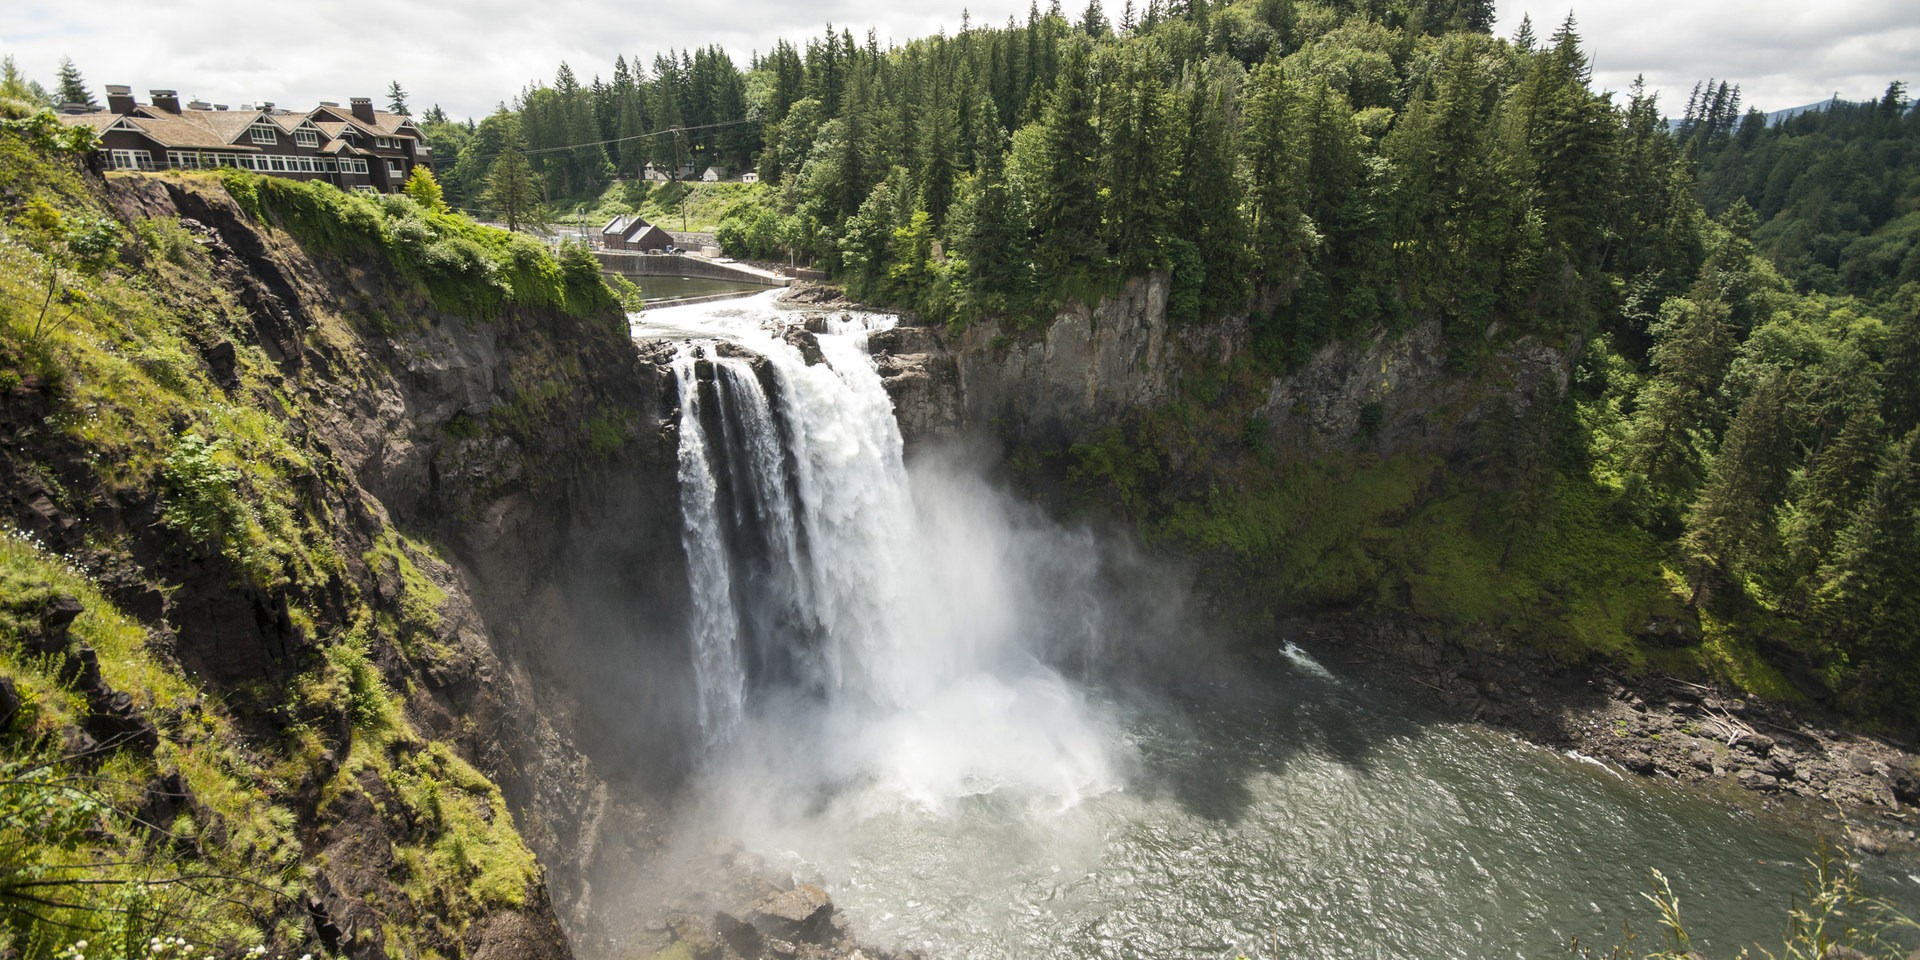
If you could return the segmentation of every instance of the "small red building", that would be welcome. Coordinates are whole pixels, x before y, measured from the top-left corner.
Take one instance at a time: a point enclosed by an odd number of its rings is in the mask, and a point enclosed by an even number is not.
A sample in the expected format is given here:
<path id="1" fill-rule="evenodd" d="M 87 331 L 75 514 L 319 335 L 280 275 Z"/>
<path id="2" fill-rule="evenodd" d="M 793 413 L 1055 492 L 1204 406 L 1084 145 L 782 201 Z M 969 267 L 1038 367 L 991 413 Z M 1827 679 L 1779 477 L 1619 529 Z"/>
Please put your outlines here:
<path id="1" fill-rule="evenodd" d="M 674 243 L 672 236 L 659 227 L 640 218 L 617 217 L 602 230 L 602 243 L 605 249 L 635 251 L 663 251 Z"/>

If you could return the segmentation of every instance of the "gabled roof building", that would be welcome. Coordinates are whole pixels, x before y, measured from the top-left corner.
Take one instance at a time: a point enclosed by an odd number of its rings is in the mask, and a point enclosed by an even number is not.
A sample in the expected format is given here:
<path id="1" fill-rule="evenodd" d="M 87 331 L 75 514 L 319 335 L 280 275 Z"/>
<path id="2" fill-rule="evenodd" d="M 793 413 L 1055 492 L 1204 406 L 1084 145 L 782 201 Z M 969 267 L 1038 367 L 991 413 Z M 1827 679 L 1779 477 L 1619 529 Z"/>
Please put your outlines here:
<path id="1" fill-rule="evenodd" d="M 673 237 L 661 228 L 636 216 L 630 217 L 617 217 L 602 230 L 602 244 L 604 248 L 613 250 L 652 251 L 665 250 L 674 243 Z"/>
<path id="2" fill-rule="evenodd" d="M 278 110 L 270 103 L 230 110 L 227 105 L 194 101 L 182 105 L 175 90 L 153 90 L 150 104 L 137 103 L 128 86 L 109 84 L 106 110 L 61 114 L 63 124 L 92 127 L 100 134 L 102 159 L 109 170 L 136 170 L 242 168 L 270 175 L 329 182 L 343 189 L 397 193 L 418 164 L 432 165 L 424 136 L 408 117 L 375 110 L 370 98 L 353 98 L 347 108 L 328 102 L 309 112 Z"/>

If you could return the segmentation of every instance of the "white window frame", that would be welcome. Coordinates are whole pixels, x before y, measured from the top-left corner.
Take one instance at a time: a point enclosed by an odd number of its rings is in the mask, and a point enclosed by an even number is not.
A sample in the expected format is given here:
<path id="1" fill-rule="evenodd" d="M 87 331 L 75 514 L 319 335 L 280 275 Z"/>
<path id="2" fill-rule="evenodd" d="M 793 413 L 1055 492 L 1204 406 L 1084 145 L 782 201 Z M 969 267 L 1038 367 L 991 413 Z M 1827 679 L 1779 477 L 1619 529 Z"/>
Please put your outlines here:
<path id="1" fill-rule="evenodd" d="M 147 150 L 113 149 L 109 151 L 110 166 L 116 170 L 143 170 L 150 171 L 156 169 L 151 152 Z"/>
<path id="2" fill-rule="evenodd" d="M 382 149 L 398 149 L 397 142 L 392 138 L 381 136 L 375 138 L 376 147 Z"/>
<path id="3" fill-rule="evenodd" d="M 388 159 L 387 164 L 387 171 L 390 179 L 399 179 L 404 178 L 405 172 L 400 161 Z"/>
<path id="4" fill-rule="evenodd" d="M 298 146 L 309 148 L 317 148 L 319 144 L 319 136 L 317 131 L 308 129 L 298 129 L 293 132 L 295 141 Z"/>
<path id="5" fill-rule="evenodd" d="M 278 143 L 279 128 L 270 122 L 257 122 L 250 125 L 249 132 L 252 143 L 262 145 L 273 145 Z"/>

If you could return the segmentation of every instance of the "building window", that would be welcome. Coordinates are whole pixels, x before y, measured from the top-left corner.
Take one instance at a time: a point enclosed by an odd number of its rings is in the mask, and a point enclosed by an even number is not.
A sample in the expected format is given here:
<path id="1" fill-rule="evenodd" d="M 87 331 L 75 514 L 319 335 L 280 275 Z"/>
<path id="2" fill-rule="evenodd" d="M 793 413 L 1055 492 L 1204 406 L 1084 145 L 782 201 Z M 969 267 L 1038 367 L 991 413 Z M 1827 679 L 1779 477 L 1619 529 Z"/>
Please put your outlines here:
<path id="1" fill-rule="evenodd" d="M 355 192 L 372 194 L 377 192 L 372 186 L 363 184 L 353 186 Z"/>
<path id="2" fill-rule="evenodd" d="M 270 145 L 276 143 L 278 138 L 278 128 L 270 123 L 254 123 L 249 128 L 250 136 L 253 143 Z"/>
<path id="3" fill-rule="evenodd" d="M 318 148 L 318 134 L 315 130 L 301 129 L 294 131 L 294 138 L 297 145 L 308 148 Z"/>
<path id="4" fill-rule="evenodd" d="M 110 153 L 110 163 L 113 169 L 120 170 L 156 170 L 150 151 L 142 150 L 112 149 Z"/>
<path id="5" fill-rule="evenodd" d="M 394 139 L 386 137 L 376 137 L 376 147 L 383 149 L 397 149 L 397 144 Z"/>
<path id="6" fill-rule="evenodd" d="M 401 162 L 390 160 L 386 162 L 389 179 L 399 179 L 405 176 Z"/>

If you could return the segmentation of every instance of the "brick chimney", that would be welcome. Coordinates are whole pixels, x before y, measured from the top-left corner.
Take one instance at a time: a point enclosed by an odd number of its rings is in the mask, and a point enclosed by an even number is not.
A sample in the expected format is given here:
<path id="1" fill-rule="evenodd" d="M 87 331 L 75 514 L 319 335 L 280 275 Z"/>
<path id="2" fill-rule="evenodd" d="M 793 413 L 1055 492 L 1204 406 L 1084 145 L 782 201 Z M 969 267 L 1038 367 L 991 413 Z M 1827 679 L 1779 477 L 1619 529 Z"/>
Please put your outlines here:
<path id="1" fill-rule="evenodd" d="M 354 117 L 370 125 L 376 122 L 373 106 L 371 98 L 365 97 L 355 97 L 350 99 L 351 112 Z"/>
<path id="2" fill-rule="evenodd" d="M 129 85 L 107 85 L 106 89 L 108 97 L 108 108 L 113 114 L 126 115 L 131 114 L 136 104 Z"/>
<path id="3" fill-rule="evenodd" d="M 150 90 L 153 106 L 158 109 L 170 113 L 177 114 L 181 113 L 181 106 L 177 91 L 171 90 Z"/>

